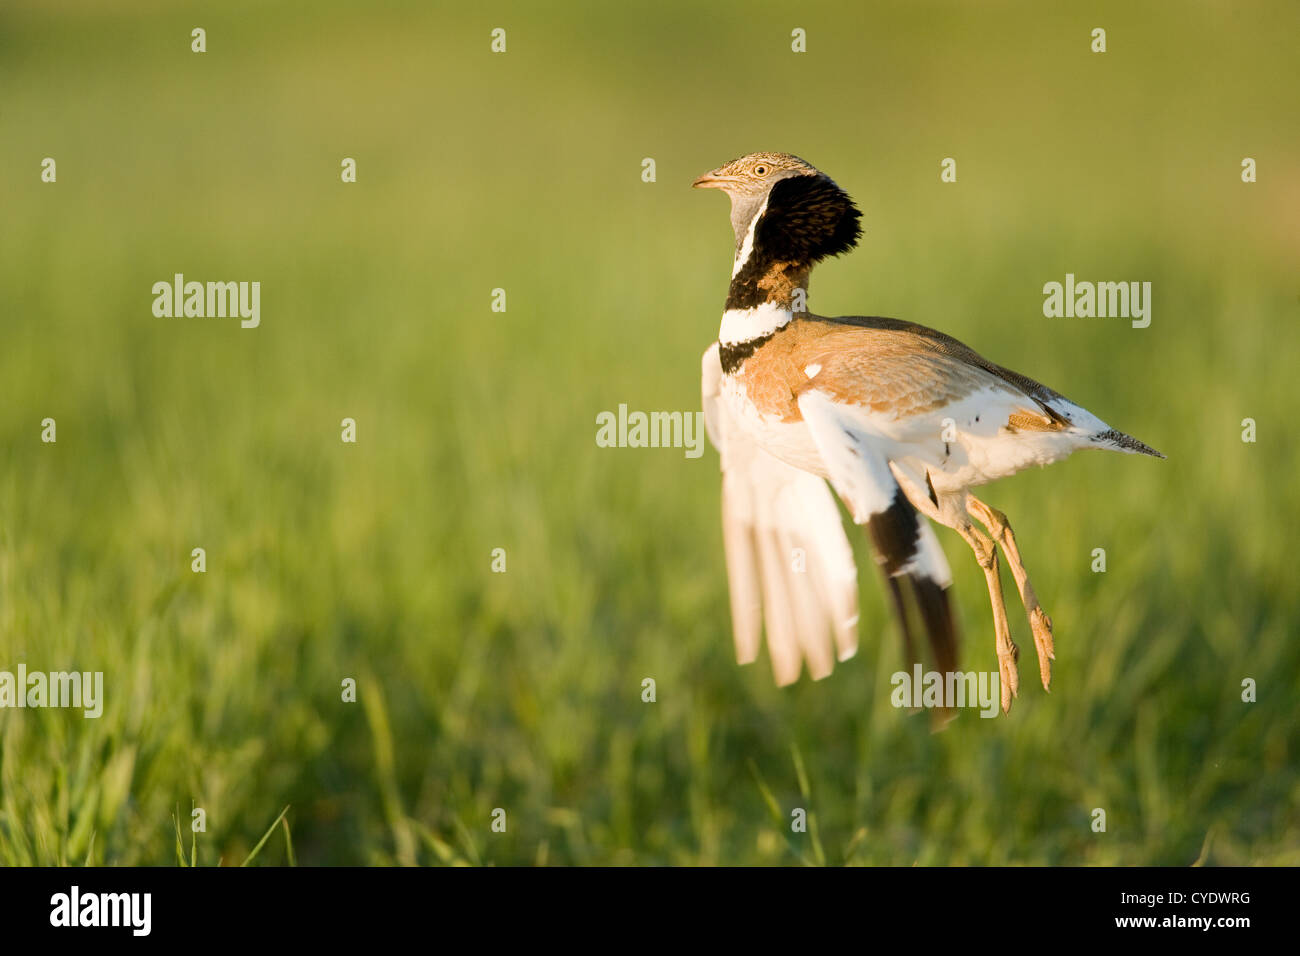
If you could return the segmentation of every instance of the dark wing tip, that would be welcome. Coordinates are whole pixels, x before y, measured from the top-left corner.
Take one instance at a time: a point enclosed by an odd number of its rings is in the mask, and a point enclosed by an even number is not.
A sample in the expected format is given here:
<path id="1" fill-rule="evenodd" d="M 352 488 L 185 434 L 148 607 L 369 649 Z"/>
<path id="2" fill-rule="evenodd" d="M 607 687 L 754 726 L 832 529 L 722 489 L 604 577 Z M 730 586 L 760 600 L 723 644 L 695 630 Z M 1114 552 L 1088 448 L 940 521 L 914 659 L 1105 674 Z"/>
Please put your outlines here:
<path id="1" fill-rule="evenodd" d="M 956 623 L 949 598 L 949 590 L 930 578 L 914 575 L 910 575 L 914 598 L 924 622 L 937 670 L 945 676 L 956 671 L 958 664 L 958 636 Z"/>
<path id="2" fill-rule="evenodd" d="M 870 517 L 867 527 L 899 619 L 905 653 L 909 666 L 918 662 L 917 647 L 913 635 L 914 614 L 919 616 L 936 670 L 945 676 L 956 671 L 958 664 L 958 631 L 947 588 L 935 580 L 909 567 L 917 552 L 920 536 L 920 516 L 898 488 L 890 507 Z M 946 723 L 953 715 L 945 707 L 935 715 L 937 724 Z"/>
<path id="3" fill-rule="evenodd" d="M 887 580 L 894 603 L 903 637 L 904 651 L 909 668 L 919 662 L 913 634 L 913 615 L 918 613 L 928 641 L 932 661 L 936 671 L 944 676 L 945 686 L 949 675 L 957 672 L 959 652 L 958 647 L 958 629 L 949 598 L 949 589 L 929 578 L 909 572 Z M 945 704 L 932 710 L 932 730 L 942 730 L 956 715 L 955 707 Z"/>

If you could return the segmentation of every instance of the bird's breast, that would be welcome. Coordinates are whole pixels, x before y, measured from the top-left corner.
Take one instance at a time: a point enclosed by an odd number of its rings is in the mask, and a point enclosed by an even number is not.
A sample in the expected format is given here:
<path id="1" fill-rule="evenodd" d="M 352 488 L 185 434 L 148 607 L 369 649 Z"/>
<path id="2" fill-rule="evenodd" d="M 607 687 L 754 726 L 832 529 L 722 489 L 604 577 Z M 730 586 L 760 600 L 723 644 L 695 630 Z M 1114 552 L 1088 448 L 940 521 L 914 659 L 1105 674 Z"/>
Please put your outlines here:
<path id="1" fill-rule="evenodd" d="M 749 385 L 742 375 L 724 375 L 721 390 L 722 398 L 734 418 L 750 438 L 771 455 L 792 466 L 818 475 L 824 478 L 828 475 L 809 429 L 801 418 L 790 419 L 773 409 L 770 402 L 755 402 Z"/>

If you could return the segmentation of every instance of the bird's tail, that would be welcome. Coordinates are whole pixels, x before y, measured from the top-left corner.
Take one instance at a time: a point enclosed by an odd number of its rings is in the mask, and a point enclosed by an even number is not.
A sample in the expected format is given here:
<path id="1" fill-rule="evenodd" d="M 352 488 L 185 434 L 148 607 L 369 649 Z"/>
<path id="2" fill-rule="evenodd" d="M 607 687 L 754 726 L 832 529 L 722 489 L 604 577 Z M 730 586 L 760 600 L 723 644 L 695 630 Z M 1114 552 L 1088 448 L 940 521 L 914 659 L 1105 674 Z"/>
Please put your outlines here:
<path id="1" fill-rule="evenodd" d="M 1115 429 L 1111 428 L 1091 436 L 1091 441 L 1101 446 L 1132 454 L 1141 454 L 1164 459 L 1165 455 L 1135 438 Z"/>

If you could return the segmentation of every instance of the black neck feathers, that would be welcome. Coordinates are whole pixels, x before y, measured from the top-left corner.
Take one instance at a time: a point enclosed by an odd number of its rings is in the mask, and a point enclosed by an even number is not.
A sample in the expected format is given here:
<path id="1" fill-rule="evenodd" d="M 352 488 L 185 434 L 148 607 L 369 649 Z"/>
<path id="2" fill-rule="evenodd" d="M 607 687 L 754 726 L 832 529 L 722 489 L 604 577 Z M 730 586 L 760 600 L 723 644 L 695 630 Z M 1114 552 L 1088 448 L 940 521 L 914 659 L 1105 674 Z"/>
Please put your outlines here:
<path id="1" fill-rule="evenodd" d="M 719 342 L 719 359 L 723 372 L 729 375 L 734 374 L 755 351 L 773 339 L 776 333 L 770 332 L 744 342 L 733 343 Z"/>
<path id="2" fill-rule="evenodd" d="M 842 254 L 855 246 L 861 234 L 860 213 L 848 195 L 826 176 L 817 174 L 791 177 L 777 183 L 770 192 L 766 211 L 755 228 L 754 252 L 761 250 L 773 260 L 811 265 L 829 256 Z"/>
<path id="3" fill-rule="evenodd" d="M 805 297 L 808 273 L 815 263 L 829 256 L 842 254 L 855 246 L 861 234 L 860 213 L 848 195 L 826 176 L 818 174 L 789 177 L 776 183 L 769 194 L 766 208 L 754 225 L 752 248 L 739 273 L 732 279 L 726 309 L 750 309 L 768 301 L 789 309 L 796 289 L 803 288 Z"/>

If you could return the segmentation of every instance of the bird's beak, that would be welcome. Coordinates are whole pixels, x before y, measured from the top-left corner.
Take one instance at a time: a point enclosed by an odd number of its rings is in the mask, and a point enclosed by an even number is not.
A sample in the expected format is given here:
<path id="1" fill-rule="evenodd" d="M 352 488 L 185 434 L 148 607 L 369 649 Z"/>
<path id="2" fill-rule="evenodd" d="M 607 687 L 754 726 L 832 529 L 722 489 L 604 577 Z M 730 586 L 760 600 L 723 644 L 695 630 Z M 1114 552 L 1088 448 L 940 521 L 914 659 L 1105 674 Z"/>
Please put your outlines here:
<path id="1" fill-rule="evenodd" d="M 719 175 L 717 169 L 698 177 L 692 184 L 692 188 L 719 188 L 724 189 L 738 180 L 734 177 Z"/>

